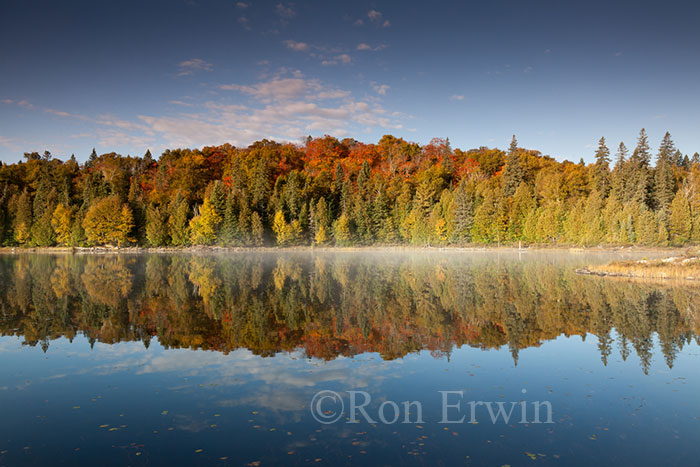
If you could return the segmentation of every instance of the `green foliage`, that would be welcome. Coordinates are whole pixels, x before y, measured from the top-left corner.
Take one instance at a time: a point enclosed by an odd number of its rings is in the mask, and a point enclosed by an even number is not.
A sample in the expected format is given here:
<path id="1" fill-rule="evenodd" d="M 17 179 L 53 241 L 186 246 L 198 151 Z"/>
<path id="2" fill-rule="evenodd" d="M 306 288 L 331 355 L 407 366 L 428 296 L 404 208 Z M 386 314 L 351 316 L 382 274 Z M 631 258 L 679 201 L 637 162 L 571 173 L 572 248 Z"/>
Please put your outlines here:
<path id="1" fill-rule="evenodd" d="M 168 220 L 167 213 L 162 207 L 152 205 L 147 208 L 146 215 L 146 238 L 151 246 L 163 246 L 167 244 L 169 239 L 167 224 Z"/>
<path id="2" fill-rule="evenodd" d="M 700 156 L 685 157 L 675 148 L 669 133 L 664 136 L 653 168 L 647 135 L 643 129 L 631 156 L 621 142 L 610 171 L 610 152 L 603 137 L 598 143 L 594 164 L 559 162 L 536 151 L 519 148 L 514 137 L 507 152 L 483 147 L 464 151 L 451 148 L 448 139 L 434 139 L 423 147 L 386 134 L 378 144 L 366 144 L 351 139 L 311 138 L 301 145 L 263 140 L 243 149 L 225 145 L 194 150 L 187 149 L 167 150 L 156 160 L 148 153 L 142 158 L 124 157 L 115 153 L 93 154 L 82 167 L 74 157 L 64 163 L 48 154 L 26 153 L 25 163 L 0 166 L 0 242 L 5 245 L 34 246 L 108 244 L 112 245 L 183 246 L 187 245 L 260 246 L 273 238 L 278 245 L 316 244 L 363 245 L 375 244 L 452 245 L 476 244 L 560 243 L 584 245 L 612 244 L 679 245 L 700 242 Z"/>

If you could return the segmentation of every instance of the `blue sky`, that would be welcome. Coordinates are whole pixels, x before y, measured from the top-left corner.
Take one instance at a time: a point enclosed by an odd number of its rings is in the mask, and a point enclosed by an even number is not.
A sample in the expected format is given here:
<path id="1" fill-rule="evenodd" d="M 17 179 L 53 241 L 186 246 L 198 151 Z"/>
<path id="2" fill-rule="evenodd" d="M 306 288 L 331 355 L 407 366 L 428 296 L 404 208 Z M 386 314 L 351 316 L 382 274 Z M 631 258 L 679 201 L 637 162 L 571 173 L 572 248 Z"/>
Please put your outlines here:
<path id="1" fill-rule="evenodd" d="M 50 150 L 56 157 L 86 159 L 91 150 L 142 155 L 148 147 L 156 155 L 166 148 L 212 145 L 228 142 L 241 147 L 263 137 L 285 141 L 326 134 L 374 142 L 387 133 L 424 144 L 434 137 L 449 137 L 453 147 L 506 147 L 515 132 L 522 147 L 534 148 L 560 159 L 591 161 L 598 138 L 605 135 L 612 150 L 622 139 L 631 148 L 641 127 L 646 127 L 655 148 L 667 129 L 684 154 L 700 150 L 700 6 L 691 2 L 533 2 L 511 1 L 475 2 L 397 2 L 155 0 L 90 2 L 5 0 L 0 8 L 0 161 L 14 162 L 25 152 Z"/>

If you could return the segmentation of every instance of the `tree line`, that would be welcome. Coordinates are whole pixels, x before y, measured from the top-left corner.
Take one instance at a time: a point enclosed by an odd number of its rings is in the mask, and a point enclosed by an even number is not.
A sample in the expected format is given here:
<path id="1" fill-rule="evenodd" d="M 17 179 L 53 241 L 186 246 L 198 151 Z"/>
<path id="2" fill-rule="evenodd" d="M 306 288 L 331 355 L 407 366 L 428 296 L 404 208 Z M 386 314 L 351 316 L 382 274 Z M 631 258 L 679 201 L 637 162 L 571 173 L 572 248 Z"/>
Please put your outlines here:
<path id="1" fill-rule="evenodd" d="M 613 157 L 604 138 L 600 138 L 593 163 L 560 162 L 537 151 L 519 147 L 515 135 L 507 151 L 483 147 L 469 150 L 452 149 L 448 139 L 435 139 L 423 146 L 386 134 L 376 145 L 331 137 L 309 138 L 301 145 L 263 140 L 241 149 L 227 144 L 199 149 L 168 149 L 156 160 L 149 151 L 141 158 L 111 153 L 98 156 L 94 150 L 83 165 L 74 157 L 62 162 L 49 154 L 25 153 L 25 161 L 0 166 L 0 244 L 7 246 L 180 246 L 196 245 L 251 246 L 408 244 L 412 245 L 527 244 L 559 243 L 573 245 L 683 245 L 700 243 L 700 155 L 687 156 L 677 150 L 668 132 L 653 157 L 646 131 L 642 129 L 632 152 L 621 142 Z"/>
<path id="2" fill-rule="evenodd" d="M 672 367 L 678 353 L 697 339 L 700 331 L 700 290 L 694 287 L 627 282 L 577 275 L 569 268 L 538 260 L 513 261 L 474 256 L 399 255 L 358 257 L 356 253 L 333 252 L 320 254 L 243 254 L 234 256 L 138 255 L 5 255 L 0 258 L 0 278 L 6 286 L 0 289 L 0 335 L 19 335 L 27 345 L 41 345 L 45 352 L 53 339 L 83 335 L 92 342 L 142 341 L 147 347 L 154 337 L 166 348 L 186 348 L 229 352 L 242 347 L 263 356 L 301 349 L 307 357 L 326 359 L 378 351 L 384 359 L 393 359 L 426 349 L 436 356 L 448 356 L 454 347 L 468 346 L 484 349 L 508 348 L 517 365 L 520 351 L 564 335 L 595 336 L 603 365 L 615 354 L 625 360 L 634 353 L 646 373 L 655 357 L 663 356 L 666 365 Z"/>

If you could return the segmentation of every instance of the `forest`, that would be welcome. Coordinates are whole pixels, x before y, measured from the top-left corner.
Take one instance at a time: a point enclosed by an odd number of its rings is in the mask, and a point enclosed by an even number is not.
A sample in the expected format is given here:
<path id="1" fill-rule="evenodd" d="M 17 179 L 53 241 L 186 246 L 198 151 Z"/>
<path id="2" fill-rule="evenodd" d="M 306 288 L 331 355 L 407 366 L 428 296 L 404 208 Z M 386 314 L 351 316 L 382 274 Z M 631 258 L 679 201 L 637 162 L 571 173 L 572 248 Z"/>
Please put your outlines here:
<path id="1" fill-rule="evenodd" d="M 386 360 L 429 349 L 435 357 L 448 357 L 454 347 L 468 346 L 484 349 L 508 348 L 517 366 L 522 351 L 561 336 L 594 336 L 602 363 L 636 354 L 643 371 L 649 372 L 657 348 L 670 369 L 680 351 L 700 339 L 700 288 L 671 282 L 660 284 L 610 280 L 578 275 L 569 268 L 554 268 L 546 261 L 492 261 L 482 256 L 461 257 L 407 254 L 373 255 L 357 262 L 357 253 L 339 252 L 316 254 L 243 253 L 235 256 L 198 255 L 0 255 L 0 280 L 9 286 L 0 289 L 0 335 L 20 336 L 26 345 L 39 345 L 47 352 L 53 339 L 85 336 L 92 343 L 143 342 L 147 347 L 155 337 L 165 348 L 186 348 L 225 352 L 245 348 L 263 357 L 300 349 L 307 356 L 326 360 L 376 351 Z"/>
<path id="2" fill-rule="evenodd" d="M 226 247 L 315 245 L 324 246 L 382 245 L 455 246 L 494 244 L 631 245 L 681 246 L 700 243 L 700 157 L 697 152 L 690 157 L 677 150 L 668 132 L 654 155 L 643 128 L 631 153 L 622 142 L 612 156 L 604 137 L 599 140 L 594 163 L 558 161 L 535 150 L 520 148 L 514 135 L 507 151 L 483 147 L 468 150 L 452 149 L 448 139 L 435 139 L 423 146 L 386 134 L 376 145 L 331 137 L 307 138 L 302 145 L 262 140 L 244 148 L 225 145 L 195 149 L 167 150 L 156 160 L 148 150 L 142 158 L 112 153 L 97 155 L 95 150 L 82 165 L 74 156 L 63 162 L 48 153 L 25 153 L 23 162 L 0 166 L 0 245 L 16 247 L 165 246 L 217 245 Z"/>

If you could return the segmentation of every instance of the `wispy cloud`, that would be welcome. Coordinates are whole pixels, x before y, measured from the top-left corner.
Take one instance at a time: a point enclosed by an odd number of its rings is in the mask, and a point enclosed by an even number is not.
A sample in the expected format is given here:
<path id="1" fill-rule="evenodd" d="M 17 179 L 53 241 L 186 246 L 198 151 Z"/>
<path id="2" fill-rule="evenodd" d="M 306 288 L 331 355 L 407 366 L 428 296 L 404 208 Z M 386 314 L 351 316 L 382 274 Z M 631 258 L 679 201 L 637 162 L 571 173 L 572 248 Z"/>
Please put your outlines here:
<path id="1" fill-rule="evenodd" d="M 380 12 L 376 10 L 373 9 L 368 12 L 367 17 L 372 21 L 373 21 L 377 22 L 382 20 L 383 14 Z"/>
<path id="2" fill-rule="evenodd" d="M 259 138 L 270 138 L 282 141 L 298 141 L 301 136 L 316 133 L 324 133 L 345 136 L 364 128 L 384 128 L 401 129 L 400 114 L 389 112 L 373 99 L 355 99 L 350 91 L 329 86 L 317 79 L 278 77 L 249 84 L 233 84 L 221 85 L 218 89 L 242 93 L 250 98 L 250 102 L 246 104 L 229 104 L 227 97 L 219 101 L 208 101 L 199 105 L 204 110 L 171 116 L 139 115 L 140 122 L 161 138 L 168 147 L 188 147 L 229 142 L 236 145 L 247 144 Z M 377 84 L 379 90 L 389 89 Z"/>
<path id="3" fill-rule="evenodd" d="M 296 15 L 296 11 L 289 5 L 285 5 L 280 3 L 275 6 L 275 13 L 280 17 L 286 19 L 291 19 Z"/>
<path id="4" fill-rule="evenodd" d="M 331 66 L 335 65 L 342 64 L 346 65 L 352 63 L 352 58 L 347 54 L 342 54 L 326 59 L 322 60 L 321 65 L 326 66 Z"/>
<path id="5" fill-rule="evenodd" d="M 373 89 L 377 94 L 382 95 L 386 95 L 386 93 L 390 88 L 390 86 L 385 84 L 381 84 L 381 85 L 375 82 L 371 82 L 370 84 Z"/>
<path id="6" fill-rule="evenodd" d="M 26 100 L 3 99 L 2 99 L 0 103 L 11 105 L 16 105 L 23 108 L 28 109 L 33 109 L 34 105 L 28 101 Z"/>
<path id="7" fill-rule="evenodd" d="M 386 44 L 382 44 L 372 47 L 372 46 L 364 42 L 357 45 L 356 50 L 361 51 L 378 51 L 382 50 L 386 48 Z"/>
<path id="8" fill-rule="evenodd" d="M 250 6 L 247 3 L 240 1 L 236 3 L 236 7 L 240 9 L 246 9 Z"/>
<path id="9" fill-rule="evenodd" d="M 463 101 L 465 97 L 464 95 L 460 94 L 452 94 L 454 95 L 450 96 L 450 100 L 457 101 Z"/>
<path id="10" fill-rule="evenodd" d="M 285 40 L 283 42 L 287 48 L 299 52 L 305 52 L 309 50 L 310 48 L 309 44 L 303 42 L 291 40 Z"/>
<path id="11" fill-rule="evenodd" d="M 186 76 L 191 75 L 198 71 L 204 71 L 208 72 L 213 71 L 213 64 L 210 63 L 202 59 L 196 58 L 183 61 L 178 64 L 179 71 L 178 76 Z"/>
<path id="12" fill-rule="evenodd" d="M 371 9 L 367 14 L 367 16 L 371 22 L 375 23 L 384 27 L 389 27 L 392 23 L 387 19 L 385 19 L 383 13 L 375 9 Z"/>

